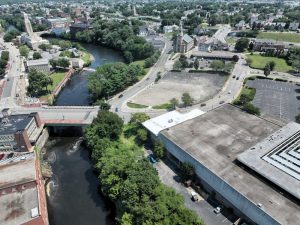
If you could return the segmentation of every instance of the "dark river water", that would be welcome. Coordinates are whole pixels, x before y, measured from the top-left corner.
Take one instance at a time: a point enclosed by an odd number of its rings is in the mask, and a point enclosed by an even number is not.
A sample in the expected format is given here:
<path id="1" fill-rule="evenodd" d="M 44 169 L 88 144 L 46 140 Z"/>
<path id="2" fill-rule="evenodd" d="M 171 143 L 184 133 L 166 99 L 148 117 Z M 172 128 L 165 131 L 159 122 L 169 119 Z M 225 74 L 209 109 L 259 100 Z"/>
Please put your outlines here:
<path id="1" fill-rule="evenodd" d="M 93 171 L 89 155 L 89 150 L 81 146 L 76 151 L 72 151 L 72 147 L 78 138 L 72 137 L 60 137 L 58 138 L 52 138 L 48 143 L 49 147 L 47 148 L 46 159 L 52 167 L 53 175 L 47 187 L 50 191 L 50 197 L 48 197 L 48 206 L 50 225 L 109 225 L 114 223 L 109 215 L 108 203 L 105 202 L 103 197 L 98 192 L 99 183 L 97 178 Z M 71 80 L 61 92 L 56 101 L 56 105 L 89 105 L 89 96 L 87 88 L 87 81 L 88 73 L 84 72 L 73 75 Z M 94 56 L 95 60 L 90 67 L 95 68 L 106 63 L 112 62 L 123 61 L 121 54 L 115 51 L 95 45 L 83 45 Z M 62 132 L 60 136 L 76 136 L 75 131 L 70 130 Z"/>

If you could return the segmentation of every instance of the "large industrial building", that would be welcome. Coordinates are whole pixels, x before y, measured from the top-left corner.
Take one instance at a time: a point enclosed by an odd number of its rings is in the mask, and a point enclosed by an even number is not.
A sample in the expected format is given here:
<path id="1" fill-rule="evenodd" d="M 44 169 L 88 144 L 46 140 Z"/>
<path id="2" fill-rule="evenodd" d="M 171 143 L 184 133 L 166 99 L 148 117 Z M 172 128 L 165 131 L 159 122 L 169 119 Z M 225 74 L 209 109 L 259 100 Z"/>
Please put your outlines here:
<path id="1" fill-rule="evenodd" d="M 172 112 L 149 120 L 143 124 L 153 135 L 164 143 L 167 154 L 175 163 L 187 162 L 193 165 L 196 174 L 202 187 L 218 200 L 226 207 L 233 209 L 234 213 L 250 223 L 268 225 L 290 225 L 299 224 L 300 218 L 300 183 L 299 179 L 300 165 L 299 143 L 300 125 L 292 122 L 288 124 L 271 118 L 266 119 L 245 113 L 233 105 L 227 104 L 205 113 L 198 110 L 187 114 L 181 114 Z"/>
<path id="2" fill-rule="evenodd" d="M 0 160 L 0 171 L 1 175 L 0 184 L 0 224 L 7 225 L 49 225 L 48 218 L 46 198 L 44 184 L 40 169 L 39 158 L 35 157 L 35 153 L 24 153 L 4 160 Z"/>
<path id="3" fill-rule="evenodd" d="M 37 140 L 43 128 L 43 124 L 42 124 L 38 113 L 25 114 L 17 115 L 11 115 L 9 109 L 3 109 L 1 114 L 0 137 L 0 152 L 15 151 L 30 151 L 33 149 L 33 145 Z"/>

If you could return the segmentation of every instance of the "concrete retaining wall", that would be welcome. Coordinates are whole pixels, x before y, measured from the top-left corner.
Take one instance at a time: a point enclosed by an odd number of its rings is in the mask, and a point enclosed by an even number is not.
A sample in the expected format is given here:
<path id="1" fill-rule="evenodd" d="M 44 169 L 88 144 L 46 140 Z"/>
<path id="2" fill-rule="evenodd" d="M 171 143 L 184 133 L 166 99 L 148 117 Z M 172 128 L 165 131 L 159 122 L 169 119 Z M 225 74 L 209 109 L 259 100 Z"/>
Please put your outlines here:
<path id="1" fill-rule="evenodd" d="M 45 145 L 49 137 L 49 133 L 47 128 L 44 128 L 42 132 L 35 145 L 35 147 L 40 148 L 38 149 L 42 149 Z"/>

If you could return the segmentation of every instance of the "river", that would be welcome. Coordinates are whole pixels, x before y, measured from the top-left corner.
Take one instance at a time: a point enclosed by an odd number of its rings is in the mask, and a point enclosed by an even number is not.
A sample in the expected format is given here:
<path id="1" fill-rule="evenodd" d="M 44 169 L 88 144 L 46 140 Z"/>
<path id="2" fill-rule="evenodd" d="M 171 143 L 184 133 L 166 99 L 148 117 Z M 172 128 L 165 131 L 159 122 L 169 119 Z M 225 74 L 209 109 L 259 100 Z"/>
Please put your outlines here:
<path id="1" fill-rule="evenodd" d="M 50 187 L 50 197 L 48 197 L 48 202 L 49 220 L 51 225 L 108 225 L 113 224 L 113 220 L 109 216 L 109 210 L 103 196 L 98 193 L 99 182 L 93 171 L 89 155 L 89 151 L 84 147 L 79 147 L 77 151 L 71 151 L 71 146 L 79 139 L 74 137 L 61 137 L 64 136 L 76 136 L 76 130 L 63 130 L 59 137 L 52 137 L 49 141 L 45 160 L 51 165 L 53 173 L 52 178 L 47 186 Z M 88 72 L 81 72 L 74 75 L 57 98 L 56 105 L 89 105 L 89 96 L 87 88 L 87 82 Z M 124 61 L 120 53 L 109 49 L 98 46 L 87 44 L 82 45 L 94 56 L 94 60 L 90 67 L 95 68 L 106 63 L 113 62 Z"/>

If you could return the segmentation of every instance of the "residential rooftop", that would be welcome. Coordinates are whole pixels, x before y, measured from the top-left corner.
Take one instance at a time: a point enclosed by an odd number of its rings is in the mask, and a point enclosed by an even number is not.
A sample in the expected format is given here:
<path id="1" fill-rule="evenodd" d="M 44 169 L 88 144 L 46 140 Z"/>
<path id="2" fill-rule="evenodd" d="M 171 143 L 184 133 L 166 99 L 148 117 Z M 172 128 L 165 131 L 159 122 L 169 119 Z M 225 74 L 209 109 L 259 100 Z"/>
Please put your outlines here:
<path id="1" fill-rule="evenodd" d="M 238 155 L 244 152 L 267 137 L 280 129 L 282 122 L 277 122 L 271 121 L 243 112 L 238 108 L 231 105 L 227 104 L 211 111 L 162 131 L 161 134 L 178 146 L 192 157 L 227 183 L 244 196 L 255 204 L 261 205 L 262 209 L 282 224 L 297 224 L 300 220 L 300 211 L 299 200 L 283 194 L 278 191 L 279 188 L 275 185 L 257 175 L 253 171 L 237 162 Z"/>

